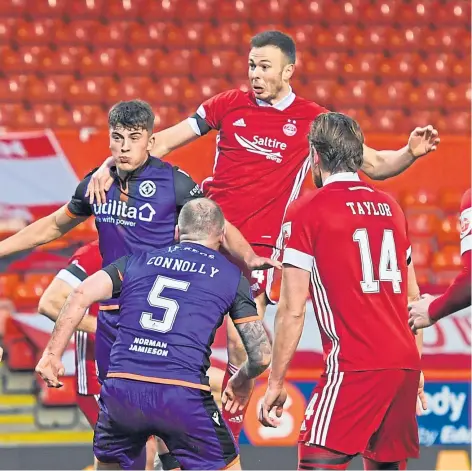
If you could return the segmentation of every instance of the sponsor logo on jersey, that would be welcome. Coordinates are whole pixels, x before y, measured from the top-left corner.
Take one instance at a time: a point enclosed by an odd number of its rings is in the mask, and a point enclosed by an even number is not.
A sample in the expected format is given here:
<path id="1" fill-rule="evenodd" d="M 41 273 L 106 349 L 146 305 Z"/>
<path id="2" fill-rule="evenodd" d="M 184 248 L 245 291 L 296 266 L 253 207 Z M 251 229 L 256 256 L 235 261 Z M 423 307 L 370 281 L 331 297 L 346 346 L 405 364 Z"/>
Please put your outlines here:
<path id="1" fill-rule="evenodd" d="M 212 416 L 213 421 L 219 426 L 220 426 L 220 419 L 218 411 L 215 411 Z"/>
<path id="2" fill-rule="evenodd" d="M 461 213 L 460 222 L 461 227 L 460 232 L 460 237 L 461 239 L 468 235 L 471 231 L 472 227 L 472 208 L 468 208 Z"/>
<path id="3" fill-rule="evenodd" d="M 294 136 L 297 132 L 296 121 L 294 120 L 290 120 L 289 118 L 288 123 L 285 124 L 282 129 L 285 135 L 290 136 L 288 137 Z"/>
<path id="4" fill-rule="evenodd" d="M 287 144 L 276 139 L 254 135 L 252 141 L 235 133 L 235 137 L 238 143 L 249 152 L 262 155 L 266 157 L 266 159 L 271 160 L 277 163 L 282 163 L 282 156 L 279 150 L 286 150 Z"/>
<path id="5" fill-rule="evenodd" d="M 246 124 L 243 118 L 239 119 L 233 122 L 233 126 L 242 127 L 246 127 Z"/>
<path id="6" fill-rule="evenodd" d="M 146 203 L 138 207 L 134 207 L 128 206 L 126 202 L 113 200 L 101 205 L 93 204 L 93 211 L 98 223 L 111 223 L 116 225 L 120 225 L 134 227 L 137 221 L 147 222 L 151 222 L 156 212 L 153 208 L 150 203 Z"/>
<path id="7" fill-rule="evenodd" d="M 141 183 L 139 187 L 139 191 L 140 195 L 147 198 L 151 197 L 155 194 L 156 190 L 156 186 L 154 182 L 150 180 L 146 180 Z"/>

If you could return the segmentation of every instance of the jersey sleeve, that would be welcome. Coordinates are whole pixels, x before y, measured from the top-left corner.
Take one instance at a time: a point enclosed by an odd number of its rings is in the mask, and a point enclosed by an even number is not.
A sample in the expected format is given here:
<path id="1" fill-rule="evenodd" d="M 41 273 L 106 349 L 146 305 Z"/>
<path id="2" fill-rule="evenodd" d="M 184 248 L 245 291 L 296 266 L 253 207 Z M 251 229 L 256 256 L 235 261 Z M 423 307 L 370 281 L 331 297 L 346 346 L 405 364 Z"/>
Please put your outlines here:
<path id="1" fill-rule="evenodd" d="M 460 214 L 460 224 L 461 228 L 460 239 L 460 245 L 461 255 L 468 251 L 472 250 L 472 218 L 471 191 L 469 188 L 463 196 L 461 203 Z"/>
<path id="2" fill-rule="evenodd" d="M 85 270 L 77 261 L 73 261 L 65 268 L 59 271 L 59 272 L 56 276 L 56 278 L 61 280 L 69 284 L 72 288 L 76 288 L 78 286 L 88 277 L 88 273 Z"/>
<path id="3" fill-rule="evenodd" d="M 122 288 L 122 284 L 128 260 L 129 260 L 130 256 L 124 256 L 117 260 L 112 263 L 103 269 L 110 277 L 112 281 L 113 285 L 113 298 L 116 298 L 120 296 Z"/>
<path id="4" fill-rule="evenodd" d="M 71 199 L 67 205 L 67 210 L 70 216 L 75 217 L 90 216 L 93 214 L 91 205 L 85 197 L 86 190 L 91 177 L 92 173 L 90 173 L 80 182 L 76 189 L 74 194 Z"/>
<path id="5" fill-rule="evenodd" d="M 229 314 L 234 323 L 237 324 L 258 320 L 260 319 L 257 313 L 256 305 L 253 299 L 248 279 L 242 275 L 241 276 L 235 298 L 229 310 Z"/>
<path id="6" fill-rule="evenodd" d="M 174 167 L 174 184 L 176 199 L 177 212 L 180 212 L 181 208 L 188 202 L 194 199 L 203 197 L 203 194 L 198 184 L 185 172 L 177 167 Z"/>
<path id="7" fill-rule="evenodd" d="M 188 118 L 190 125 L 196 134 L 201 136 L 207 133 L 212 129 L 220 130 L 220 128 L 222 119 L 228 108 L 228 105 L 231 100 L 232 96 L 236 94 L 237 90 L 230 90 L 216 95 L 203 102 L 192 117 Z"/>
<path id="8" fill-rule="evenodd" d="M 314 261 L 311 225 L 304 220 L 302 214 L 298 213 L 293 219 L 292 221 L 288 221 L 284 224 L 290 224 L 289 228 L 286 227 L 286 231 L 289 233 L 286 237 L 285 247 L 283 261 L 284 264 L 289 264 L 309 272 L 312 271 Z"/>

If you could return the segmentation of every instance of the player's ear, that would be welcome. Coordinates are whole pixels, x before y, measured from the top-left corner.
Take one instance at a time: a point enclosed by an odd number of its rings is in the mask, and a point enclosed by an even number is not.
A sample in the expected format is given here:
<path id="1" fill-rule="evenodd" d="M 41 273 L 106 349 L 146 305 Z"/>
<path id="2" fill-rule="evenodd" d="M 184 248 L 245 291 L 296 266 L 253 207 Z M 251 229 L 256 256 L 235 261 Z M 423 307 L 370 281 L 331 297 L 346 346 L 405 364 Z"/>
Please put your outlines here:
<path id="1" fill-rule="evenodd" d="M 289 81 L 292 77 L 295 70 L 295 64 L 288 64 L 284 67 L 283 74 L 283 78 L 285 81 Z"/>
<path id="2" fill-rule="evenodd" d="M 152 134 L 149 138 L 148 140 L 147 149 L 148 152 L 152 152 L 151 151 L 154 146 L 155 140 L 154 134 Z"/>
<path id="3" fill-rule="evenodd" d="M 174 237 L 175 241 L 177 241 L 178 242 L 180 237 L 180 233 L 178 225 L 175 226 Z"/>

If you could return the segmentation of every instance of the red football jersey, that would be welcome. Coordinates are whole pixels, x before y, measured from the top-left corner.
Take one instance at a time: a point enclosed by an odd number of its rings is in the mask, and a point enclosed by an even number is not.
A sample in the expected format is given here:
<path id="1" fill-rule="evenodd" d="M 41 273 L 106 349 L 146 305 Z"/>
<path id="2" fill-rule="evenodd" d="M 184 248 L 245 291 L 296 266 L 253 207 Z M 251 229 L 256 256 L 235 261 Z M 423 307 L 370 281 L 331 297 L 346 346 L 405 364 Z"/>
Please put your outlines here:
<path id="1" fill-rule="evenodd" d="M 95 335 L 80 331 L 75 333 L 76 366 L 77 392 L 82 395 L 92 395 L 99 394 L 100 386 L 97 378 L 95 358 Z M 70 259 L 69 264 L 66 268 L 60 271 L 56 277 L 66 282 L 74 288 L 89 276 L 98 271 L 102 268 L 102 259 L 99 249 L 98 240 L 79 248 Z M 88 314 L 98 317 L 99 304 L 93 304 L 90 308 Z"/>
<path id="2" fill-rule="evenodd" d="M 398 368 L 407 369 L 420 369 L 420 360 L 414 337 L 408 326 L 407 293 L 407 266 L 411 256 L 405 216 L 397 202 L 388 195 L 361 181 L 357 174 L 344 173 L 334 175 L 327 179 L 323 188 L 304 197 L 291 215 L 292 219 L 284 224 L 288 239 L 284 255 L 284 262 L 311 272 L 310 291 L 322 339 L 327 373 Z"/>
<path id="3" fill-rule="evenodd" d="M 460 213 L 461 235 L 460 233 L 461 241 L 460 247 L 461 249 L 461 255 L 468 251 L 472 249 L 472 214 L 471 193 L 471 189 L 468 189 L 464 194 L 461 201 Z"/>
<path id="4" fill-rule="evenodd" d="M 297 96 L 292 92 L 277 104 L 271 106 L 255 98 L 253 93 L 234 89 L 217 95 L 206 101 L 198 108 L 197 114 L 206 121 L 210 128 L 218 130 L 216 154 L 212 177 L 205 180 L 202 185 L 205 194 L 217 202 L 222 208 L 226 218 L 240 230 L 250 243 L 262 244 L 281 247 L 282 243 L 281 225 L 287 205 L 297 197 L 305 177 L 309 169 L 307 135 L 311 123 L 319 114 L 328 111 L 320 106 Z"/>

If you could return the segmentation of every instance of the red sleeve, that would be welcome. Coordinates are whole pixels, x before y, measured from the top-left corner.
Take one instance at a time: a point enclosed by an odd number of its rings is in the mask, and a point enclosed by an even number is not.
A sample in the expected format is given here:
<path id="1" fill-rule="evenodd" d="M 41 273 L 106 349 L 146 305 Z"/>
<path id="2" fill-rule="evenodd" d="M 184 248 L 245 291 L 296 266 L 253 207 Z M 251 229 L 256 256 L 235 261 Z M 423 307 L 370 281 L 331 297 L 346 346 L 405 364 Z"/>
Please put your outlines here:
<path id="1" fill-rule="evenodd" d="M 471 230 L 472 226 L 471 191 L 469 188 L 463 196 L 461 204 L 461 236 L 461 246 L 462 270 L 454 280 L 444 294 L 432 302 L 429 308 L 429 314 L 431 318 L 436 321 L 459 310 L 470 306 L 471 302 L 471 259 L 472 237 Z"/>
<path id="2" fill-rule="evenodd" d="M 197 114 L 206 121 L 210 128 L 218 130 L 220 127 L 223 116 L 228 111 L 228 106 L 237 96 L 240 90 L 230 90 L 218 94 L 210 98 L 201 104 L 197 111 Z"/>
<path id="3" fill-rule="evenodd" d="M 98 271 L 102 268 L 102 260 L 100 252 L 98 242 L 93 242 L 82 247 L 76 251 L 69 261 L 69 265 L 74 264 L 81 268 L 88 276 Z"/>

